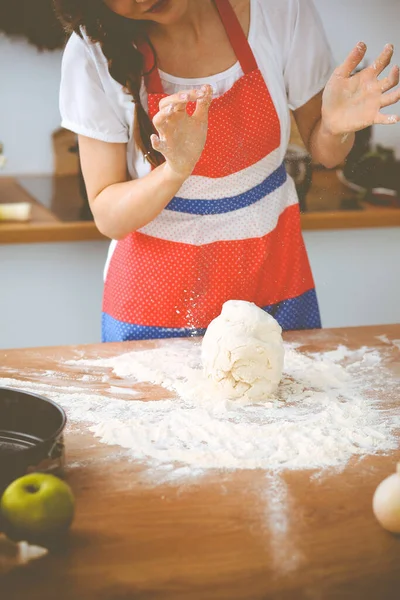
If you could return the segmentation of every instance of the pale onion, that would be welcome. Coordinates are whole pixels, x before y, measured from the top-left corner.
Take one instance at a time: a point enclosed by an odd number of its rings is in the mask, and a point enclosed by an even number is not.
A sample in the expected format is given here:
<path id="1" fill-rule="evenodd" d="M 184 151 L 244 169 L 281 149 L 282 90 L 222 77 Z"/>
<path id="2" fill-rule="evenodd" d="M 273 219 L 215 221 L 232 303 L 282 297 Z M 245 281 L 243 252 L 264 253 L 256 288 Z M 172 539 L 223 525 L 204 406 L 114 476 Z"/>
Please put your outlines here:
<path id="1" fill-rule="evenodd" d="M 390 476 L 380 483 L 375 492 L 373 499 L 373 510 L 376 518 L 383 528 L 392 533 L 400 534 L 400 463 L 397 467 L 397 472 Z"/>

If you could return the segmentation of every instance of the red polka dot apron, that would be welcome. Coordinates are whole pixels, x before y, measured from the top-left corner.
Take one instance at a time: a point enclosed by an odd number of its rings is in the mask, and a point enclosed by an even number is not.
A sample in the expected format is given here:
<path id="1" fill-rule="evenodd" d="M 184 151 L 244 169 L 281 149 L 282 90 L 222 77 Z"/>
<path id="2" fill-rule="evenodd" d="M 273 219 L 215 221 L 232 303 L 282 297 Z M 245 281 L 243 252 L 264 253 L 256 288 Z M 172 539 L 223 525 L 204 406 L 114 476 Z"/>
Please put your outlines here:
<path id="1" fill-rule="evenodd" d="M 184 184 L 178 193 L 155 220 L 117 243 L 106 276 L 103 309 L 103 341 L 116 341 L 201 335 L 212 319 L 218 315 L 224 302 L 230 299 L 251 301 L 274 316 L 284 329 L 307 329 L 321 327 L 318 306 L 313 279 L 301 232 L 298 199 L 293 181 L 287 176 L 282 158 L 280 122 L 270 94 L 242 28 L 228 0 L 215 0 L 219 13 L 244 74 L 227 92 L 212 101 L 209 113 L 209 127 L 206 145 L 193 173 Z M 158 111 L 160 100 L 165 97 L 158 70 L 152 69 L 146 79 L 149 115 L 152 119 Z M 152 64 L 152 53 L 148 49 L 145 53 L 147 66 Z M 192 115 L 196 104 L 189 103 L 188 110 Z"/>

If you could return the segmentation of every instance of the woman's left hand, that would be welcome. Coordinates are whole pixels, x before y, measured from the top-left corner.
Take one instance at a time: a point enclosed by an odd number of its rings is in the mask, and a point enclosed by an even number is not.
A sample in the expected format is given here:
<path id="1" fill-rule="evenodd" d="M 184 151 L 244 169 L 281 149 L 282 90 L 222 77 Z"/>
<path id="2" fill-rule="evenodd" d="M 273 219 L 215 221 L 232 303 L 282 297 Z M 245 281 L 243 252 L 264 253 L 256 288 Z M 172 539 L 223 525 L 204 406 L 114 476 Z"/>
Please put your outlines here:
<path id="1" fill-rule="evenodd" d="M 343 135 L 361 130 L 374 124 L 393 124 L 400 121 L 400 116 L 383 114 L 380 109 L 396 104 L 400 99 L 400 89 L 392 90 L 398 85 L 400 74 L 398 66 L 393 67 L 390 74 L 386 77 L 379 80 L 379 76 L 390 63 L 392 58 L 394 49 L 392 45 L 387 45 L 377 60 L 370 66 L 353 75 L 352 74 L 365 56 L 367 48 L 364 43 L 359 43 L 350 54 L 344 63 L 335 70 L 324 91 L 322 109 L 322 126 L 333 135 Z"/>

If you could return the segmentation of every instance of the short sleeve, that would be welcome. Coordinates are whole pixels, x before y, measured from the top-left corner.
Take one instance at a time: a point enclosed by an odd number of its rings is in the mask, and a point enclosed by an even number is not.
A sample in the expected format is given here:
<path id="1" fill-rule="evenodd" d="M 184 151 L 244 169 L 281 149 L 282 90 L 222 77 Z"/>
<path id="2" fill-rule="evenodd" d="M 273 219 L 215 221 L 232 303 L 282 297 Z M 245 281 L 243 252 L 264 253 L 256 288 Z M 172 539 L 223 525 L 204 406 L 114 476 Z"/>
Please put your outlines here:
<path id="1" fill-rule="evenodd" d="M 334 63 L 332 54 L 321 19 L 314 4 L 313 0 L 294 0 L 294 9 L 291 21 L 290 43 L 286 57 L 286 62 L 284 66 L 284 73 L 285 83 L 290 109 L 295 110 L 305 104 L 324 88 L 330 77 L 334 68 Z"/>
<path id="2" fill-rule="evenodd" d="M 60 109 L 63 127 L 72 131 L 77 134 L 103 141 L 113 143 L 127 143 L 129 138 L 129 129 L 117 111 L 117 106 L 113 105 L 102 84 L 95 60 L 91 52 L 87 41 L 74 33 L 70 38 L 65 49 L 62 62 L 62 70 L 60 92 Z"/>

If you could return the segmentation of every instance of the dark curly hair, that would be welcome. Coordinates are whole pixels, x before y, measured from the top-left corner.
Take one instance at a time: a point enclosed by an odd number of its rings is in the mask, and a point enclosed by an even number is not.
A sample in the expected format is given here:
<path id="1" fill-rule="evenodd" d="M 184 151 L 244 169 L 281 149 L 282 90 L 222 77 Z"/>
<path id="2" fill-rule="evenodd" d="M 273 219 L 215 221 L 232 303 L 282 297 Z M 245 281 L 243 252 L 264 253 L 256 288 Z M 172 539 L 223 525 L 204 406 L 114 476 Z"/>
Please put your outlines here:
<path id="1" fill-rule="evenodd" d="M 76 32 L 82 38 L 82 28 L 92 42 L 99 43 L 107 60 L 110 74 L 132 97 L 135 107 L 134 138 L 137 146 L 143 153 L 150 164 L 157 166 L 164 161 L 162 155 L 155 151 L 151 145 L 150 136 L 155 133 L 155 129 L 141 102 L 140 91 L 144 68 L 144 57 L 134 45 L 139 39 L 146 38 L 143 22 L 129 19 L 119 16 L 108 8 L 102 0 L 53 0 L 57 16 L 68 33 Z M 155 61 L 156 66 L 156 58 L 153 50 Z"/>

